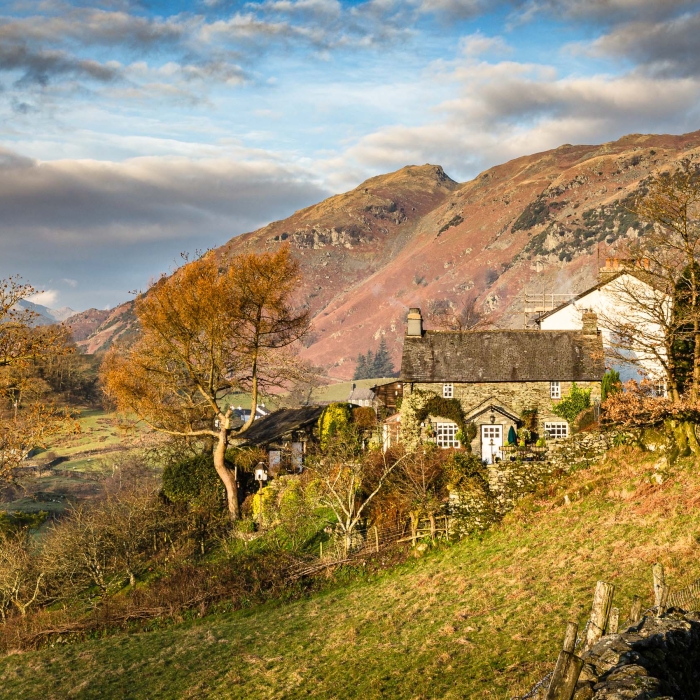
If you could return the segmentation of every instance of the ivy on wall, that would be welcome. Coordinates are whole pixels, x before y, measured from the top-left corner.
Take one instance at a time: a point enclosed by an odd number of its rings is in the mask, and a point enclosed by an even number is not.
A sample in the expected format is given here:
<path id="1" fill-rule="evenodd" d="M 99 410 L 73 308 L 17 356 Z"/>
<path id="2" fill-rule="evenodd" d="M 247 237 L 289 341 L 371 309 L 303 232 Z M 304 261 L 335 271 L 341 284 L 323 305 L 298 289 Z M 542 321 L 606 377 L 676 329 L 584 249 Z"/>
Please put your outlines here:
<path id="1" fill-rule="evenodd" d="M 401 409 L 401 439 L 408 450 L 415 449 L 421 442 L 421 424 L 430 416 L 445 418 L 450 420 L 457 424 L 459 432 L 466 438 L 462 446 L 467 447 L 476 434 L 476 427 L 472 424 L 466 424 L 464 411 L 458 399 L 454 398 L 444 398 L 432 392 L 428 392 L 416 389 L 409 396 L 404 397 Z"/>
<path id="2" fill-rule="evenodd" d="M 454 398 L 444 398 L 438 395 L 432 394 L 421 410 L 417 412 L 417 417 L 420 422 L 424 421 L 430 415 L 449 419 L 456 423 L 461 431 L 465 432 L 465 418 L 463 409 L 458 399 Z"/>

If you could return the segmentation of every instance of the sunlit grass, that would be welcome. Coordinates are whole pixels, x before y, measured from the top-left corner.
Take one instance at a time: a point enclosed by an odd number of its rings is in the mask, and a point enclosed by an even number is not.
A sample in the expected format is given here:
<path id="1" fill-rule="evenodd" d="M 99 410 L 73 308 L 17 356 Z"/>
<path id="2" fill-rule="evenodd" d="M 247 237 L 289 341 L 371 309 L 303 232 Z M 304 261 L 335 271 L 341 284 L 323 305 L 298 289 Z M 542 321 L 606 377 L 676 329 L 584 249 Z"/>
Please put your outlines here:
<path id="1" fill-rule="evenodd" d="M 651 604 L 651 564 L 662 560 L 672 586 L 682 585 L 699 576 L 700 478 L 694 469 L 679 467 L 663 485 L 652 483 L 653 460 L 630 450 L 619 450 L 604 463 L 581 471 L 521 503 L 501 525 L 481 537 L 460 542 L 379 575 L 368 575 L 298 602 L 272 604 L 145 633 L 118 636 L 12 656 L 0 661 L 0 686 L 9 690 L 13 698 L 59 697 L 96 698 L 435 698 L 510 698 L 543 675 L 555 659 L 566 620 L 585 621 L 596 580 L 603 579 L 616 584 L 615 603 L 626 617 L 633 594 L 641 594 Z"/>

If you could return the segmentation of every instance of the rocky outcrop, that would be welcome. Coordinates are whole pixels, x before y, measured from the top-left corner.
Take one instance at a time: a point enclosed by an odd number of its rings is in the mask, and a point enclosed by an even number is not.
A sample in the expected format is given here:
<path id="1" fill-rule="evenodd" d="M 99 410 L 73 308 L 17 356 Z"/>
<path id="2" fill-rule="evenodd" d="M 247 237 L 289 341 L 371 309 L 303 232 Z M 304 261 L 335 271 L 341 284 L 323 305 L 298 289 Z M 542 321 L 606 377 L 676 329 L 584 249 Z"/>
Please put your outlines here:
<path id="1" fill-rule="evenodd" d="M 660 619 L 646 617 L 637 625 L 620 634 L 606 636 L 582 657 L 585 662 L 573 700 L 649 700 L 653 699 L 700 700 L 700 616 L 694 613 L 686 614 L 679 611 L 671 611 Z"/>
<path id="2" fill-rule="evenodd" d="M 609 247 L 637 237 L 644 227 L 630 210 L 630 203 L 648 176 L 674 166 L 684 159 L 700 160 L 700 132 L 678 136 L 634 134 L 603 145 L 565 145 L 551 151 L 525 156 L 495 167 L 464 184 L 455 183 L 439 165 L 410 166 L 368 180 L 356 188 L 228 242 L 217 250 L 223 261 L 237 254 L 275 250 L 288 244 L 301 266 L 302 278 L 297 301 L 311 312 L 313 328 L 302 354 L 314 365 L 326 368 L 330 377 L 351 378 L 358 353 L 376 349 L 383 337 L 397 365 L 402 348 L 407 308 L 437 301 L 459 307 L 472 295 L 480 311 L 489 312 L 495 325 L 518 328 L 526 321 L 521 293 L 580 292 L 597 282 L 599 256 L 611 255 Z M 126 313 L 123 323 L 102 322 L 80 345 L 91 352 L 104 348 L 116 338 L 128 339 L 130 322 Z M 92 319 L 75 319 L 85 327 Z"/>

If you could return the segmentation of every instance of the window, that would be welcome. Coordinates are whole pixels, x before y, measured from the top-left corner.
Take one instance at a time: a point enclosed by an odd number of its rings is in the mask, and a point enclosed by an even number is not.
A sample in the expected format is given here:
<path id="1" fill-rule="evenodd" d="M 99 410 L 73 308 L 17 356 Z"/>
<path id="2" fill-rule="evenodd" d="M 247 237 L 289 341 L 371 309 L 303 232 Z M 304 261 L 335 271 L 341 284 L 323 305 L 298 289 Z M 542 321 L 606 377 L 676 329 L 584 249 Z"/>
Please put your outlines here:
<path id="1" fill-rule="evenodd" d="M 456 439 L 456 435 L 458 428 L 455 423 L 436 423 L 436 442 L 439 447 L 444 448 L 460 448 L 460 441 Z"/>
<path id="2" fill-rule="evenodd" d="M 453 384 L 451 383 L 446 383 L 444 384 L 443 385 L 443 398 L 453 398 L 454 392 Z"/>
<path id="3" fill-rule="evenodd" d="M 654 396 L 659 397 L 667 397 L 667 388 L 665 380 L 656 380 L 653 382 L 652 391 Z"/>
<path id="4" fill-rule="evenodd" d="M 568 423 L 564 422 L 545 422 L 545 433 L 549 439 L 560 439 L 568 437 Z"/>
<path id="5" fill-rule="evenodd" d="M 550 381 L 550 398 L 555 399 L 561 399 L 561 386 L 559 381 Z"/>

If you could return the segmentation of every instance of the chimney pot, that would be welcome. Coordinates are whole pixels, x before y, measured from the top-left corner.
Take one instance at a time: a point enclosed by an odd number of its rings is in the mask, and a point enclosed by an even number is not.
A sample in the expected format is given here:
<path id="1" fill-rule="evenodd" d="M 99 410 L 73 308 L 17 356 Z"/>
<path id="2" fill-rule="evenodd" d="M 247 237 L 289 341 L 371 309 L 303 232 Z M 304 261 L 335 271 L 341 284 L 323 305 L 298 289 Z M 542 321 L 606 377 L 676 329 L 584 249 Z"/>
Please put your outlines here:
<path id="1" fill-rule="evenodd" d="M 407 336 L 420 337 L 423 335 L 423 327 L 422 323 L 423 321 L 420 308 L 416 307 L 410 307 L 407 319 Z"/>
<path id="2" fill-rule="evenodd" d="M 582 313 L 582 331 L 584 335 L 598 335 L 597 314 L 594 312 L 589 310 Z"/>

